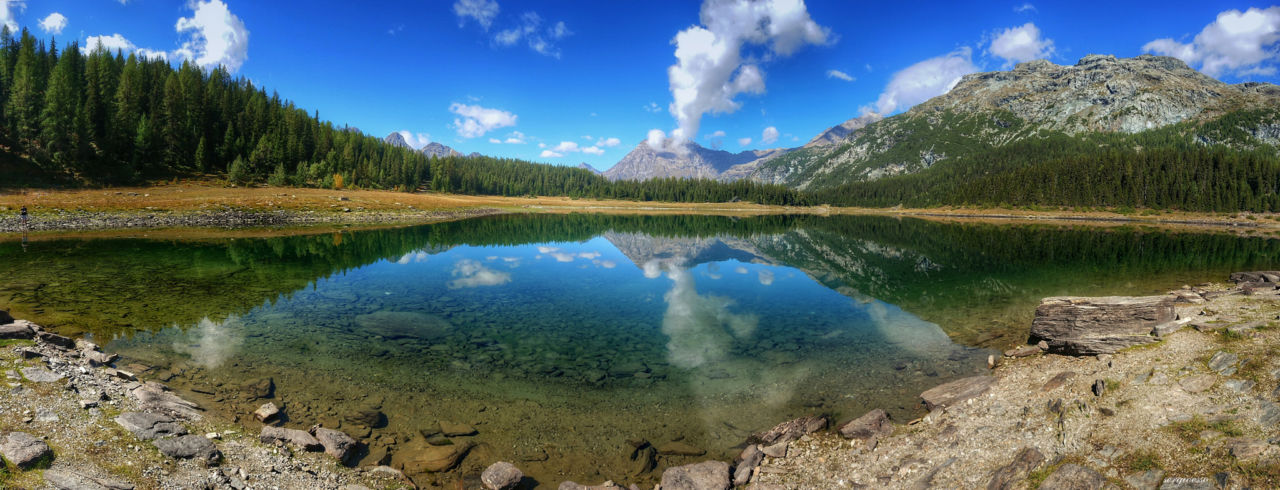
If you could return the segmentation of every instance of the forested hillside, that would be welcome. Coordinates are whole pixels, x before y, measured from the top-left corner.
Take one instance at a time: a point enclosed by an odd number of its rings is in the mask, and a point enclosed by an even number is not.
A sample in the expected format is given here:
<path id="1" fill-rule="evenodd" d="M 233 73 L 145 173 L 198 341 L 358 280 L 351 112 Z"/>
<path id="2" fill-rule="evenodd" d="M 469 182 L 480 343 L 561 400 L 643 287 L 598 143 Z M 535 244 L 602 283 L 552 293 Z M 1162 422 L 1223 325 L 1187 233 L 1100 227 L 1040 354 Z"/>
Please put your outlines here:
<path id="1" fill-rule="evenodd" d="M 669 179 L 644 182 L 612 183 L 588 170 L 498 158 L 452 156 L 440 158 L 390 144 L 347 127 L 339 127 L 242 78 L 234 78 L 221 67 L 208 71 L 186 62 L 176 69 L 164 60 L 150 60 L 101 49 L 82 49 L 73 42 L 60 50 L 55 40 L 39 40 L 25 30 L 16 38 L 6 28 L 0 31 L 0 169 L 1 185 L 110 185 L 197 175 L 224 176 L 235 183 L 266 183 L 279 186 L 351 187 L 505 195 L 540 195 L 698 202 L 740 200 L 774 204 L 802 204 L 800 193 L 782 186 L 746 182 L 725 184 L 710 181 Z"/>

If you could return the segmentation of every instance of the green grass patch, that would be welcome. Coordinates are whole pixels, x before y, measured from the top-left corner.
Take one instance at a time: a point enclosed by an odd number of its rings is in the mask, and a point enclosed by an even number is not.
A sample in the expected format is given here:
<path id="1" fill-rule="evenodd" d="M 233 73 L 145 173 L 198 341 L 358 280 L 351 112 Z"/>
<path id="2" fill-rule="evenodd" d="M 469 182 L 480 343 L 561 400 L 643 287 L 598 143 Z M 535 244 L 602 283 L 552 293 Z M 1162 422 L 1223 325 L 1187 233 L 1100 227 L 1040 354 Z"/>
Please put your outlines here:
<path id="1" fill-rule="evenodd" d="M 1163 469 L 1160 459 L 1158 454 L 1148 449 L 1128 453 L 1124 455 L 1116 462 L 1116 466 L 1123 469 L 1130 473 L 1135 472 L 1142 472 L 1155 469 Z"/>
<path id="2" fill-rule="evenodd" d="M 1280 488 L 1280 462 L 1272 461 L 1252 461 L 1248 462 L 1238 462 L 1232 466 L 1233 471 L 1242 476 L 1251 487 L 1256 488 Z"/>
<path id="3" fill-rule="evenodd" d="M 1185 442 L 1190 443 L 1196 442 L 1199 438 L 1201 433 L 1207 430 L 1211 430 L 1219 432 L 1228 437 L 1238 437 L 1243 435 L 1243 431 L 1232 420 L 1222 420 L 1214 422 L 1209 422 L 1201 416 L 1197 415 L 1188 421 L 1174 423 L 1166 426 L 1166 430 L 1170 431 L 1176 435 Z"/>
<path id="4" fill-rule="evenodd" d="M 27 347 L 34 346 L 35 342 L 31 340 L 25 339 L 0 339 L 0 348 L 5 348 L 15 346 L 20 346 Z"/>

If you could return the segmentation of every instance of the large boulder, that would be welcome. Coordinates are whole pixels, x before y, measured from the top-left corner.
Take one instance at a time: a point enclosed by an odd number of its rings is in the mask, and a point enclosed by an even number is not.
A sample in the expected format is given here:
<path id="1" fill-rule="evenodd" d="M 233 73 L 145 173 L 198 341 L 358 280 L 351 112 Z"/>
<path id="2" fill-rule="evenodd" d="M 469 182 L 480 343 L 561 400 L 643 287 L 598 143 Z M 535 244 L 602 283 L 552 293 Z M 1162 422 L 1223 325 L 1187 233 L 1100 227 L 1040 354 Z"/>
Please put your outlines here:
<path id="1" fill-rule="evenodd" d="M 996 378 L 992 376 L 977 376 L 956 380 L 933 388 L 924 392 L 920 396 L 927 409 L 931 411 L 937 408 L 945 408 L 986 393 L 995 382 Z"/>
<path id="2" fill-rule="evenodd" d="M 64 336 L 42 331 L 37 333 L 37 338 L 45 343 L 69 350 L 75 348 L 75 340 Z"/>
<path id="3" fill-rule="evenodd" d="M 53 453 L 45 442 L 24 432 L 11 432 L 7 433 L 0 433 L 0 454 L 5 460 L 23 470 L 28 469 L 50 459 Z"/>
<path id="4" fill-rule="evenodd" d="M 29 340 L 35 338 L 35 331 L 29 326 L 25 324 L 16 323 L 0 324 L 0 339 L 22 339 Z"/>
<path id="5" fill-rule="evenodd" d="M 324 448 L 325 453 L 334 457 L 344 464 L 346 464 L 348 460 L 353 454 L 358 444 L 356 440 L 345 433 L 340 431 L 324 428 L 316 428 L 314 431 L 314 436 Z"/>
<path id="6" fill-rule="evenodd" d="M 259 438 L 260 442 L 266 444 L 285 443 L 307 451 L 313 451 L 320 450 L 323 446 L 317 438 L 305 431 L 271 426 L 264 426 Z"/>
<path id="7" fill-rule="evenodd" d="M 661 489 L 666 490 L 728 490 L 731 484 L 728 463 L 717 461 L 706 461 L 699 463 L 669 468 L 663 473 L 661 480 Z"/>
<path id="8" fill-rule="evenodd" d="M 1030 333 L 1030 343 L 1047 342 L 1049 352 L 1072 355 L 1091 355 L 1112 353 L 1127 347 L 1152 343 L 1160 340 L 1152 334 L 1161 327 L 1175 321 L 1174 298 L 1168 295 L 1140 297 L 1052 297 L 1043 299 L 1037 309 Z"/>
<path id="9" fill-rule="evenodd" d="M 848 439 L 860 439 L 864 440 L 876 437 L 891 435 L 894 430 L 893 425 L 889 418 L 888 414 L 882 409 L 875 409 L 860 417 L 849 422 L 840 427 L 839 431 L 842 436 Z"/>
<path id="10" fill-rule="evenodd" d="M 1031 447 L 1027 447 L 1019 451 L 1012 462 L 996 470 L 987 484 L 987 490 L 1006 490 L 1014 488 L 1026 479 L 1030 473 L 1040 466 L 1046 459 L 1038 449 Z"/>
<path id="11" fill-rule="evenodd" d="M 458 465 L 474 446 L 474 442 L 466 441 L 461 443 L 439 446 L 420 443 L 396 451 L 392 461 L 406 474 L 412 478 L 428 473 L 448 471 Z"/>
<path id="12" fill-rule="evenodd" d="M 190 420 L 200 420 L 203 416 L 199 413 L 202 409 L 196 404 L 167 391 L 164 386 L 153 382 L 148 382 L 130 391 L 130 396 L 138 402 L 140 409 L 166 412 Z"/>
<path id="13" fill-rule="evenodd" d="M 173 417 L 163 414 L 136 412 L 125 412 L 115 418 L 115 422 L 142 440 L 150 440 L 164 437 L 186 435 L 188 430 Z"/>
<path id="14" fill-rule="evenodd" d="M 212 442 L 204 436 L 198 435 L 187 435 L 155 440 L 152 444 L 163 454 L 172 458 L 181 459 L 192 459 L 209 464 L 215 463 L 220 459 L 221 455 Z"/>

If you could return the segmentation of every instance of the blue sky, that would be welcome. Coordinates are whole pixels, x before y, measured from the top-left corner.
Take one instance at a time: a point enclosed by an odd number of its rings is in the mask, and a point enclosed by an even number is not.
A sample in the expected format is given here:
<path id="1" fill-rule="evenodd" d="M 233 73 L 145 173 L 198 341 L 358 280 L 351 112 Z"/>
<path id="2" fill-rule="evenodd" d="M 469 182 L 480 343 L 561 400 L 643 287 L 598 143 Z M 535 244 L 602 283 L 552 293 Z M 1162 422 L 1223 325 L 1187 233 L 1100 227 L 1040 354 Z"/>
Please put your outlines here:
<path id="1" fill-rule="evenodd" d="M 606 169 L 643 140 L 661 144 L 682 138 L 731 151 L 800 145 L 821 131 L 868 110 L 892 114 L 942 92 L 963 73 L 1006 69 L 1016 61 L 1041 58 L 1068 65 L 1089 52 L 1131 57 L 1147 52 L 1180 56 L 1194 67 L 1225 81 L 1276 81 L 1280 55 L 1280 7 L 1256 3 L 1201 1 L 1123 2 L 1114 1 L 937 3 L 768 0 L 647 1 L 426 0 L 363 2 L 317 0 L 305 3 L 225 0 L 0 0 L 0 22 L 70 41 L 93 42 L 178 62 L 185 57 L 210 65 L 220 62 L 326 119 L 379 136 L 404 130 L 416 146 L 435 140 L 462 151 L 572 165 L 583 162 Z"/>

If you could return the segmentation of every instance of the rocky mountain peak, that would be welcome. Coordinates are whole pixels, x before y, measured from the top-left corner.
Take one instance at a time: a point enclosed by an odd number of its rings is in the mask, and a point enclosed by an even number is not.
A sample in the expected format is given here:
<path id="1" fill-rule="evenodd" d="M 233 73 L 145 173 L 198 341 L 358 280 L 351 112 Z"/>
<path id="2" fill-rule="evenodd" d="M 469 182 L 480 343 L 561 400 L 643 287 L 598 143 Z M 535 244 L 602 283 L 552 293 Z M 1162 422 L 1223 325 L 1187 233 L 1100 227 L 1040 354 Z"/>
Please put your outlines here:
<path id="1" fill-rule="evenodd" d="M 423 155 L 440 158 L 451 156 L 462 156 L 461 153 L 447 146 L 437 142 L 430 142 L 419 150 Z"/>
<path id="2" fill-rule="evenodd" d="M 868 113 L 848 120 L 841 124 L 828 129 L 815 137 L 803 146 L 807 148 L 834 145 L 844 139 L 850 134 L 865 127 L 869 124 L 882 120 L 884 116 L 874 113 Z"/>
<path id="3" fill-rule="evenodd" d="M 396 132 L 392 132 L 384 138 L 384 142 L 392 146 L 402 148 L 411 148 L 410 146 L 400 133 Z"/>
<path id="4" fill-rule="evenodd" d="M 602 173 L 611 180 L 641 180 L 670 177 L 733 180 L 749 174 L 760 161 L 790 151 L 786 149 L 750 150 L 737 153 L 705 148 L 695 142 L 689 141 L 678 143 L 669 142 L 661 148 L 654 148 L 642 140 L 636 147 L 611 168 Z"/>

